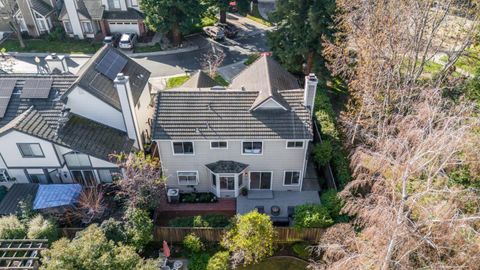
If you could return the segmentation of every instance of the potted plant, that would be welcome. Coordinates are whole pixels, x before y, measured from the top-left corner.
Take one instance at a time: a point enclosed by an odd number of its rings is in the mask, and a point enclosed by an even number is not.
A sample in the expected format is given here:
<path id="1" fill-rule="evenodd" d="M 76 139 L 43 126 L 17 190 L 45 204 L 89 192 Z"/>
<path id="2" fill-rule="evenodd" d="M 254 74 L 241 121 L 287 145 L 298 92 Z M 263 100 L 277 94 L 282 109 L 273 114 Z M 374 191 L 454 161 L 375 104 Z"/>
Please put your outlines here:
<path id="1" fill-rule="evenodd" d="M 247 196 L 248 194 L 248 189 L 246 187 L 242 187 L 240 191 L 241 195 L 243 196 Z"/>

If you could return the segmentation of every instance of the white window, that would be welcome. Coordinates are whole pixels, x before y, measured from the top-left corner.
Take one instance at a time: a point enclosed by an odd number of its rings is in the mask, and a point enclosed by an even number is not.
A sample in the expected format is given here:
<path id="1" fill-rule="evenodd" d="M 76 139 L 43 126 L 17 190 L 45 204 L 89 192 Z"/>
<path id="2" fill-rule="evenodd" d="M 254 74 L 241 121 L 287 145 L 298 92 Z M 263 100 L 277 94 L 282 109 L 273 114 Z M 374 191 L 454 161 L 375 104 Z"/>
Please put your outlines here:
<path id="1" fill-rule="evenodd" d="M 225 190 L 235 190 L 235 184 L 234 186 L 235 180 L 236 179 L 232 176 L 220 176 L 220 189 Z"/>
<path id="2" fill-rule="evenodd" d="M 248 142 L 243 142 L 242 145 L 242 153 L 245 154 L 262 154 L 263 150 L 263 143 L 261 142 L 255 141 L 252 141 Z"/>
<path id="3" fill-rule="evenodd" d="M 120 0 L 113 0 L 113 6 L 116 10 L 117 9 L 121 8 L 120 4 Z"/>
<path id="4" fill-rule="evenodd" d="M 193 142 L 173 142 L 173 148 L 174 154 L 190 154 L 190 155 L 194 154 L 194 149 Z"/>
<path id="5" fill-rule="evenodd" d="M 31 174 L 29 173 L 28 175 L 31 183 L 44 184 L 48 184 L 48 180 L 46 175 L 44 174 Z"/>
<path id="6" fill-rule="evenodd" d="M 121 174 L 120 170 L 116 169 L 98 169 L 97 171 L 101 182 L 104 183 L 112 183 L 112 182 L 121 178 Z"/>
<path id="7" fill-rule="evenodd" d="M 65 21 L 63 22 L 65 30 L 67 33 L 71 33 L 73 32 L 71 24 L 69 21 Z"/>
<path id="8" fill-rule="evenodd" d="M 93 29 L 91 23 L 89 22 L 82 22 L 82 27 L 85 33 L 93 33 Z"/>
<path id="9" fill-rule="evenodd" d="M 178 173 L 177 171 L 177 176 L 179 185 L 197 185 L 198 183 L 198 172 L 194 171 L 179 171 Z"/>
<path id="10" fill-rule="evenodd" d="M 284 178 L 284 185 L 299 185 L 300 181 L 300 171 L 285 171 Z"/>
<path id="11" fill-rule="evenodd" d="M 135 7 L 138 6 L 138 1 L 136 0 L 131 0 L 131 6 Z"/>
<path id="12" fill-rule="evenodd" d="M 44 157 L 44 154 L 40 145 L 41 144 L 35 143 L 17 143 L 17 145 L 23 157 L 31 158 L 32 157 Z"/>
<path id="13" fill-rule="evenodd" d="M 88 155 L 74 152 L 76 153 L 69 153 L 64 155 L 64 157 L 68 167 L 91 167 L 91 163 Z"/>
<path id="14" fill-rule="evenodd" d="M 43 18 L 42 19 L 38 19 L 36 20 L 39 27 L 39 30 L 42 31 L 47 31 L 47 27 Z"/>
<path id="15" fill-rule="evenodd" d="M 250 189 L 271 189 L 271 186 L 272 172 L 250 172 Z"/>
<path id="16" fill-rule="evenodd" d="M 211 148 L 214 149 L 226 149 L 228 145 L 227 142 L 228 141 L 212 141 L 211 144 Z"/>
<path id="17" fill-rule="evenodd" d="M 6 169 L 0 169 L 0 182 L 4 182 L 13 181 L 12 177 L 11 179 Z"/>
<path id="18" fill-rule="evenodd" d="M 287 141 L 287 148 L 303 148 L 304 146 L 303 141 Z"/>

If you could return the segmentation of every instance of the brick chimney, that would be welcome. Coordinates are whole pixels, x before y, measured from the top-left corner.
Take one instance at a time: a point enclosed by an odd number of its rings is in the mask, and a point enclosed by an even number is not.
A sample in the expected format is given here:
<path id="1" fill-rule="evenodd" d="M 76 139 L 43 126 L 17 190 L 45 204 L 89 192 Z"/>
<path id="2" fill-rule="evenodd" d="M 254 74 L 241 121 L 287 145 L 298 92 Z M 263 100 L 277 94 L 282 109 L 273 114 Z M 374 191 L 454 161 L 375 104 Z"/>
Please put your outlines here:
<path id="1" fill-rule="evenodd" d="M 143 147 L 138 126 L 138 121 L 134 110 L 134 106 L 132 94 L 128 76 L 124 76 L 124 73 L 119 73 L 114 81 L 114 85 L 117 91 L 119 98 L 120 102 L 125 125 L 128 136 L 130 139 L 135 140 L 135 145 L 139 150 Z"/>
<path id="2" fill-rule="evenodd" d="M 317 90 L 318 80 L 315 74 L 311 73 L 305 77 L 304 99 L 304 106 L 310 109 L 310 115 L 313 116 L 313 112 L 316 93 Z"/>

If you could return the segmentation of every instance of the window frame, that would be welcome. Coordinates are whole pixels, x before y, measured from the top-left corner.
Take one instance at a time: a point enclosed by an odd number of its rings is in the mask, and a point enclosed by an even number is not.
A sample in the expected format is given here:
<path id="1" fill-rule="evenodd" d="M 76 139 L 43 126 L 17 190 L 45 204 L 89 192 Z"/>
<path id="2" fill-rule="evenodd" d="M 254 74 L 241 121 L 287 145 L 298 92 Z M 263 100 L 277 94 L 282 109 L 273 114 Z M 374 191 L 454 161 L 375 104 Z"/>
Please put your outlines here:
<path id="1" fill-rule="evenodd" d="M 94 33 L 93 26 L 91 22 L 89 21 L 81 21 L 81 25 L 83 32 L 88 34 L 93 33 Z M 87 28 L 89 28 L 84 26 L 87 25 L 91 28 L 89 29 L 85 29 Z"/>
<path id="2" fill-rule="evenodd" d="M 284 173 L 283 182 L 283 186 L 300 186 L 302 174 L 301 170 L 285 170 Z M 296 184 L 286 184 L 287 177 L 287 173 L 292 173 L 292 178 L 290 180 L 294 179 L 293 178 L 293 173 L 296 173 L 294 172 L 298 172 L 298 183 Z"/>
<path id="3" fill-rule="evenodd" d="M 259 156 L 263 155 L 264 151 L 264 141 L 257 140 L 254 140 L 250 141 L 241 141 L 241 154 L 244 155 L 250 155 Z M 253 148 L 253 143 L 261 143 L 261 149 L 260 153 L 256 154 L 257 153 L 245 153 L 244 150 L 244 143 L 252 143 L 252 150 Z"/>
<path id="4" fill-rule="evenodd" d="M 248 188 L 250 190 L 273 190 L 273 171 L 249 171 Z M 260 185 L 261 187 L 261 183 L 262 173 L 270 173 L 270 188 L 268 189 L 252 189 L 251 186 L 251 174 L 253 173 L 260 173 Z"/>
<path id="5" fill-rule="evenodd" d="M 70 21 L 63 21 L 64 28 L 66 33 L 68 34 L 72 34 L 73 33 L 73 29 L 72 25 Z M 68 28 L 67 26 L 68 24 Z"/>
<path id="6" fill-rule="evenodd" d="M 172 151 L 173 155 L 179 155 L 183 156 L 184 155 L 188 155 L 192 156 L 195 155 L 195 143 L 192 141 L 172 141 L 171 143 Z M 183 153 L 175 153 L 175 149 L 174 144 L 177 143 L 182 143 L 182 147 Z M 191 143 L 192 145 L 192 153 L 185 153 L 185 149 L 184 144 L 187 143 Z"/>
<path id="7" fill-rule="evenodd" d="M 19 150 L 23 158 L 45 158 L 45 154 L 40 144 L 41 143 L 16 143 L 17 147 Z M 33 156 L 25 155 L 21 147 L 21 145 L 38 145 L 39 148 L 42 153 L 42 155 L 31 155 Z"/>
<path id="8" fill-rule="evenodd" d="M 215 141 L 210 141 L 210 149 L 218 150 L 227 149 L 228 149 L 228 141 L 222 140 L 213 140 Z M 218 143 L 219 145 L 218 147 L 213 147 L 212 143 Z M 220 147 L 220 142 L 221 143 L 225 143 L 225 147 Z"/>
<path id="9" fill-rule="evenodd" d="M 221 175 L 220 177 L 219 175 L 220 190 L 225 192 L 226 191 L 235 191 L 235 176 L 233 175 Z M 222 178 L 227 181 L 225 183 L 226 185 L 226 189 L 224 188 L 222 188 Z M 229 184 L 230 180 L 232 181 L 231 183 L 232 189 L 229 189 Z"/>
<path id="10" fill-rule="evenodd" d="M 178 185 L 185 186 L 191 186 L 198 185 L 199 181 L 199 172 L 197 171 L 178 171 L 176 172 L 177 176 L 177 179 Z M 188 184 L 181 183 L 179 178 L 179 174 L 181 174 L 182 173 L 195 173 L 196 175 L 196 177 L 195 184 L 187 183 Z"/>
<path id="11" fill-rule="evenodd" d="M 286 149 L 304 149 L 305 145 L 305 142 L 301 140 L 287 140 L 286 143 Z M 301 148 L 294 145 L 294 147 L 289 147 L 288 144 L 293 142 L 295 144 L 301 142 L 302 144 Z"/>
<path id="12" fill-rule="evenodd" d="M 65 165 L 69 168 L 76 169 L 81 168 L 90 169 L 88 170 L 93 169 L 92 161 L 91 160 L 89 155 L 80 152 L 76 152 L 72 151 L 73 152 L 70 152 L 63 154 L 63 158 L 65 162 Z M 87 166 L 70 166 L 68 163 L 66 158 L 64 158 L 68 155 L 83 155 L 87 156 L 89 163 L 89 165 Z"/>
<path id="13" fill-rule="evenodd" d="M 29 181 L 30 183 L 41 184 L 48 184 L 49 182 L 48 177 L 45 173 L 41 174 L 43 173 L 28 173 L 27 171 Z M 41 181 L 34 182 L 32 178 L 33 177 L 38 177 L 36 178 L 40 177 L 41 176 L 45 177 L 46 183 L 42 183 Z"/>

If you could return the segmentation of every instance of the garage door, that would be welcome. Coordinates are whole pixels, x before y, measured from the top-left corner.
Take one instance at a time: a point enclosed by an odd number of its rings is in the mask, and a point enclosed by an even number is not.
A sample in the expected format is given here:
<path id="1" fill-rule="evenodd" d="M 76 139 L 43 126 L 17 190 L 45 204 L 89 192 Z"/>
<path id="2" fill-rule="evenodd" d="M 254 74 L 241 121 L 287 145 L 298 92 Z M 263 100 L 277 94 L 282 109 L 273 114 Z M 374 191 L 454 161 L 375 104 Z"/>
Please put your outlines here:
<path id="1" fill-rule="evenodd" d="M 109 29 L 111 33 L 133 33 L 140 34 L 139 29 L 137 22 L 109 22 Z"/>

